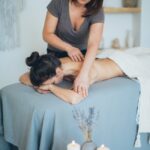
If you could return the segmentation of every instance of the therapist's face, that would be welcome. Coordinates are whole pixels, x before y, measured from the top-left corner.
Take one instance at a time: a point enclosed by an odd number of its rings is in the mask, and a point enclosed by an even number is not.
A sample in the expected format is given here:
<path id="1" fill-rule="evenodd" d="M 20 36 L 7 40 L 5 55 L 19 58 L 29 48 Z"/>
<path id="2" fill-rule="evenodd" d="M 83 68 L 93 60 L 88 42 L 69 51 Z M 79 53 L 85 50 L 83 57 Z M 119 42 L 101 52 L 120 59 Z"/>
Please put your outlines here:
<path id="1" fill-rule="evenodd" d="M 85 5 L 91 1 L 92 0 L 77 0 L 77 3 L 81 5 Z"/>

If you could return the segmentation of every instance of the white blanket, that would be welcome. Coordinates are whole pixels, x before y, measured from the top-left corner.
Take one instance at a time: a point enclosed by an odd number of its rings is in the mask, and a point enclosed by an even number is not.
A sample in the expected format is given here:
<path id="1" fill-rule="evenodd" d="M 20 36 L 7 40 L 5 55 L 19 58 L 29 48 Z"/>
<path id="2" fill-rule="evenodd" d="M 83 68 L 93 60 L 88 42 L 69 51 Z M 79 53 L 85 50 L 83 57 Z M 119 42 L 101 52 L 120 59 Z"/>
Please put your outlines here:
<path id="1" fill-rule="evenodd" d="M 137 48 L 133 48 L 125 50 L 126 51 L 110 50 L 104 50 L 99 54 L 95 57 L 100 58 L 109 58 L 118 64 L 123 71 L 129 78 L 133 79 L 137 79 L 140 84 L 141 91 L 139 99 L 139 102 L 137 116 L 138 130 L 137 139 L 135 143 L 135 147 L 139 147 L 141 146 L 140 139 L 140 133 L 150 133 L 150 48 L 146 48 L 138 47 Z"/>

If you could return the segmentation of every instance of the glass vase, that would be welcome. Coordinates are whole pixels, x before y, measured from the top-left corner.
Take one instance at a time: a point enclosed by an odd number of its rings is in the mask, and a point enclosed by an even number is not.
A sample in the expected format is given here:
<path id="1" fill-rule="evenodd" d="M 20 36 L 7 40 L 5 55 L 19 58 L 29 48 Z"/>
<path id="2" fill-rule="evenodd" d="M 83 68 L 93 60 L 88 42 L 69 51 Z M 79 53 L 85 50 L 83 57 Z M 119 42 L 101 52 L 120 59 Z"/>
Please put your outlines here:
<path id="1" fill-rule="evenodd" d="M 96 144 L 91 140 L 92 141 L 85 141 L 81 146 L 81 150 L 96 150 L 97 148 Z"/>
<path id="2" fill-rule="evenodd" d="M 97 148 L 96 144 L 92 141 L 92 132 L 91 131 L 87 131 L 87 133 L 86 131 L 84 135 L 85 137 L 85 141 L 81 146 L 81 150 L 96 150 Z"/>

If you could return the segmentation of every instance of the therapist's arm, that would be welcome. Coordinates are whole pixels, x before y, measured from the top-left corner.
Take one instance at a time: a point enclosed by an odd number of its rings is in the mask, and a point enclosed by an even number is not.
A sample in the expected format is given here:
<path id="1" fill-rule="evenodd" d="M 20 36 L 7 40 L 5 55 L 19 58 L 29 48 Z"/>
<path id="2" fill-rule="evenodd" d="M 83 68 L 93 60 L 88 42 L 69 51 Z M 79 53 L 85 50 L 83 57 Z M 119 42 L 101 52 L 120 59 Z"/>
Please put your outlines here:
<path id="1" fill-rule="evenodd" d="M 55 33 L 58 22 L 58 18 L 54 16 L 49 12 L 48 11 L 45 19 L 45 21 L 43 31 L 43 37 L 44 41 L 45 41 L 51 45 L 56 48 L 67 52 L 69 57 L 74 61 L 81 61 L 83 60 L 83 56 L 80 50 L 81 49 L 79 49 L 64 41 L 58 37 Z"/>
<path id="2" fill-rule="evenodd" d="M 82 94 L 83 96 L 87 96 L 88 94 L 89 82 L 89 78 L 88 80 L 90 70 L 95 59 L 96 55 L 100 42 L 102 38 L 103 28 L 103 23 L 95 23 L 91 25 L 90 30 L 88 42 L 87 48 L 87 52 L 85 56 L 85 60 L 84 61 L 81 69 L 79 74 L 76 79 L 74 83 L 74 88 L 75 92 Z"/>

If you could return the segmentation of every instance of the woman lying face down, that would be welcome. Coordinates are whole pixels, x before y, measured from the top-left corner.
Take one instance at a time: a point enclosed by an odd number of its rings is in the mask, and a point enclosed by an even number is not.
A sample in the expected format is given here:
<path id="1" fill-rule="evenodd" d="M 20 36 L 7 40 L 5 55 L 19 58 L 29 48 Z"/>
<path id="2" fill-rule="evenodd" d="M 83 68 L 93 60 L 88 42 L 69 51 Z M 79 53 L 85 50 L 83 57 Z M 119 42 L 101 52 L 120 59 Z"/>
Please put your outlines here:
<path id="1" fill-rule="evenodd" d="M 63 70 L 61 68 L 61 64 L 60 60 L 53 56 L 49 54 L 43 55 L 41 56 L 40 57 L 38 52 L 33 52 L 30 57 L 26 58 L 26 63 L 30 68 L 31 66 L 29 75 L 32 85 L 37 86 L 39 86 L 43 84 L 43 83 L 48 84 L 57 84 L 62 81 L 64 74 L 63 75 Z"/>
<path id="2" fill-rule="evenodd" d="M 72 89 L 68 89 L 62 88 L 56 85 L 59 83 L 63 80 L 63 78 L 70 75 L 76 77 L 78 74 L 82 66 L 82 62 L 74 62 L 69 58 L 68 57 L 59 59 L 49 54 L 42 55 L 40 56 L 38 52 L 33 52 L 30 57 L 26 58 L 26 64 L 30 67 L 30 72 L 28 73 L 23 74 L 20 78 L 21 83 L 26 84 L 24 85 L 34 86 L 37 90 L 38 92 L 43 93 L 51 92 L 66 102 L 73 104 L 77 104 L 78 103 L 87 96 L 88 96 L 87 93 L 82 93 L 79 91 L 76 92 Z M 124 75 L 123 73 L 117 64 L 111 60 L 106 58 L 107 59 L 96 59 L 94 62 L 89 75 L 89 83 L 90 85 L 97 81 L 109 79 L 117 76 L 121 76 Z"/>

